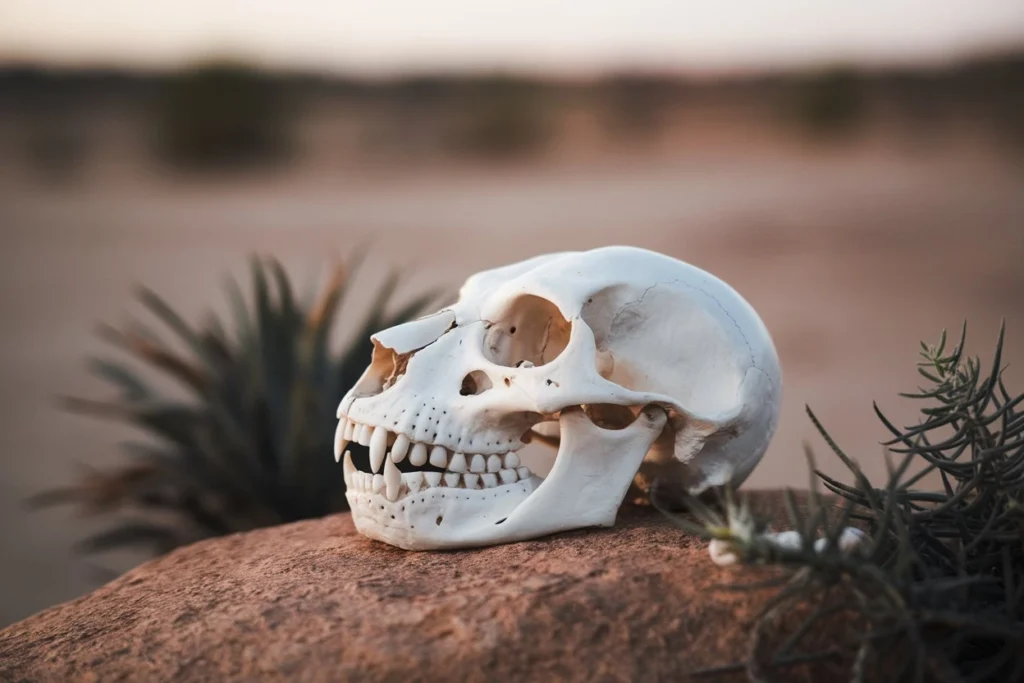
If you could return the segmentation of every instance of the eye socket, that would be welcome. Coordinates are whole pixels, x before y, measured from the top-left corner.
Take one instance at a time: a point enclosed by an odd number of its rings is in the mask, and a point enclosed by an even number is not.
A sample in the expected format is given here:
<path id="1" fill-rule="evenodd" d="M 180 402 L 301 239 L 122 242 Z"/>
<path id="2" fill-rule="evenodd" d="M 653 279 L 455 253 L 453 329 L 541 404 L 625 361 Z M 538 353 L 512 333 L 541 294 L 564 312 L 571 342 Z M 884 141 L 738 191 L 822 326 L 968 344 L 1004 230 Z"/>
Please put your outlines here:
<path id="1" fill-rule="evenodd" d="M 485 336 L 483 354 L 492 362 L 507 367 L 523 367 L 540 366 L 555 360 L 567 347 L 571 333 L 571 323 L 563 317 L 557 307 L 551 301 L 532 295 L 526 295 L 515 300 L 499 319 L 491 321 Z"/>

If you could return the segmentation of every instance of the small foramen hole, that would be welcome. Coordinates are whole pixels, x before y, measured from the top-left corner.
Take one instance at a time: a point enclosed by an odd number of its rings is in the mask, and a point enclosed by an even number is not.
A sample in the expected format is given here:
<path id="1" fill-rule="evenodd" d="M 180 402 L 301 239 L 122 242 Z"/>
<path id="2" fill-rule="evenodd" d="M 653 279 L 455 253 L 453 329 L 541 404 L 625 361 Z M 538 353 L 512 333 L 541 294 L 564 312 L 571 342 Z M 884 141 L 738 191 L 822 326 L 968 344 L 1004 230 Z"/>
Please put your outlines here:
<path id="1" fill-rule="evenodd" d="M 466 375 L 463 379 L 459 394 L 463 396 L 478 395 L 492 388 L 492 382 L 484 372 L 477 370 Z"/>
<path id="2" fill-rule="evenodd" d="M 440 516 L 440 515 L 436 518 L 435 523 L 438 526 L 440 526 L 443 521 L 443 516 Z"/>

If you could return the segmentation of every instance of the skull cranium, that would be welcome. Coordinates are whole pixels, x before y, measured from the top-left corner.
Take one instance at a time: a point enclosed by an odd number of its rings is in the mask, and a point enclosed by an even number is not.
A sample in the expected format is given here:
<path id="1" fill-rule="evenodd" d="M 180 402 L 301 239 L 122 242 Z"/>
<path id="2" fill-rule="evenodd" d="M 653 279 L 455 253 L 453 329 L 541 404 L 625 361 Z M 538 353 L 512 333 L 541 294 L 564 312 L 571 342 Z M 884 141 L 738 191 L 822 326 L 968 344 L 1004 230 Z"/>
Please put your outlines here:
<path id="1" fill-rule="evenodd" d="M 781 394 L 780 368 L 772 340 L 756 312 L 727 284 L 696 267 L 654 252 L 630 247 L 608 247 L 590 251 L 550 254 L 474 275 L 462 286 L 457 303 L 433 315 L 376 333 L 372 363 L 340 405 L 336 457 L 345 452 L 346 493 L 357 529 L 365 535 L 407 549 L 455 548 L 509 542 L 580 527 L 613 525 L 620 504 L 631 486 L 669 500 L 680 491 L 697 494 L 712 487 L 743 482 L 763 455 L 776 425 Z M 535 435 L 559 445 L 553 468 L 543 480 L 523 465 L 516 453 Z M 344 446 L 351 440 L 370 447 L 369 467 L 358 469 Z"/>

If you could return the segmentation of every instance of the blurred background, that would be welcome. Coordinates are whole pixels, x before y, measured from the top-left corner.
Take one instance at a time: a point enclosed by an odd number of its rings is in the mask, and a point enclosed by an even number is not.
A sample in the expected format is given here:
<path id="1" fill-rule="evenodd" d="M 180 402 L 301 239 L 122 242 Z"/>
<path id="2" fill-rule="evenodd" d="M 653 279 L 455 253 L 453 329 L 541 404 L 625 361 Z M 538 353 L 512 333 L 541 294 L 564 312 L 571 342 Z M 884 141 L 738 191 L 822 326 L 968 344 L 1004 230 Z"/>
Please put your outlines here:
<path id="1" fill-rule="evenodd" d="M 915 407 L 895 394 L 915 389 L 918 343 L 969 321 L 968 348 L 989 358 L 1002 318 L 1007 319 L 1007 378 L 1020 392 L 1024 349 L 1024 6 L 1019 0 L 865 0 L 860 3 L 612 0 L 581 3 L 376 2 L 184 0 L 167 4 L 4 0 L 0 16 L 0 626 L 90 590 L 136 561 L 198 538 L 337 510 L 341 473 L 329 455 L 335 399 L 364 367 L 367 331 L 438 303 L 472 272 L 549 251 L 632 243 L 689 261 L 729 281 L 762 314 L 784 364 L 785 404 L 779 433 L 749 486 L 803 486 L 809 476 L 802 445 L 809 441 L 825 472 L 843 474 L 802 411 L 807 403 L 871 476 L 884 476 L 883 429 L 871 411 L 874 399 L 898 421 L 912 419 Z M 333 270 L 363 253 L 357 272 Z"/>

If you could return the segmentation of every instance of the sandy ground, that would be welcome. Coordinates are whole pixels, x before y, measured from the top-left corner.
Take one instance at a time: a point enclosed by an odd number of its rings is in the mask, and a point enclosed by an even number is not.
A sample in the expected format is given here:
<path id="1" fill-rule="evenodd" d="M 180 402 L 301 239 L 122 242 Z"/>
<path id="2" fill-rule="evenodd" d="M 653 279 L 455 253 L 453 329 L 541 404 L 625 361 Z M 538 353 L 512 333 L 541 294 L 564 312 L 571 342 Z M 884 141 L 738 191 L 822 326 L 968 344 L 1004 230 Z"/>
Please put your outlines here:
<path id="1" fill-rule="evenodd" d="M 1003 315 L 1008 321 L 1010 379 L 1023 380 L 1024 351 L 1024 173 L 982 156 L 940 155 L 920 157 L 865 151 L 824 154 L 724 154 L 584 165 L 561 164 L 527 167 L 254 179 L 246 182 L 175 186 L 122 169 L 67 191 L 44 191 L 7 176 L 0 185 L 0 552 L 0 625 L 94 588 L 95 576 L 70 547 L 92 523 L 74 519 L 69 510 L 28 512 L 20 502 L 33 491 L 71 478 L 76 461 L 113 463 L 126 430 L 59 413 L 53 399 L 59 394 L 96 395 L 102 386 L 85 372 L 84 358 L 103 349 L 91 333 L 99 320 L 120 321 L 139 310 L 130 297 L 132 285 L 145 282 L 193 317 L 215 301 L 225 269 L 241 273 L 250 251 L 270 252 L 298 272 L 309 271 L 369 240 L 375 247 L 364 286 L 391 264 L 407 274 L 405 293 L 439 282 L 454 287 L 470 272 L 547 251 L 621 243 L 647 247 L 693 262 L 732 283 L 762 314 L 777 343 L 785 373 L 785 404 L 779 434 L 750 483 L 757 487 L 802 486 L 807 480 L 801 442 L 810 440 L 826 470 L 839 473 L 802 411 L 810 403 L 839 441 L 875 475 L 884 473 L 879 442 L 885 436 L 870 412 L 873 398 L 901 419 L 912 412 L 894 393 L 914 387 L 917 342 L 969 319 L 974 349 L 987 355 Z"/>

